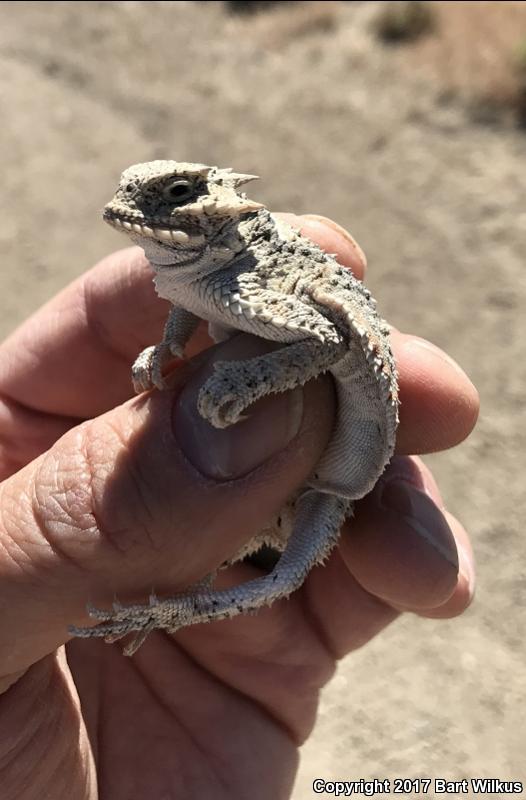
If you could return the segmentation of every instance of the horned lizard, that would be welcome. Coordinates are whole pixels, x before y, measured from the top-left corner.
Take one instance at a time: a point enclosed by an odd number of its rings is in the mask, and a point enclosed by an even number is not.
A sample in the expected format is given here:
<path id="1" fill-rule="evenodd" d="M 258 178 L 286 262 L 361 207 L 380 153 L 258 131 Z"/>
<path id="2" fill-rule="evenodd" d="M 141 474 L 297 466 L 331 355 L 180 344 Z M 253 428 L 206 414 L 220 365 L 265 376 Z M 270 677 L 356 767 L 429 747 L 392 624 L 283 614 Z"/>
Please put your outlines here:
<path id="1" fill-rule="evenodd" d="M 336 423 L 326 450 L 308 481 L 229 564 L 268 544 L 282 554 L 270 573 L 229 590 L 213 590 L 213 576 L 182 593 L 163 599 L 152 596 L 148 605 L 114 606 L 110 612 L 89 607 L 90 615 L 100 623 L 95 627 L 70 628 L 76 636 L 102 636 L 111 642 L 133 631 L 138 633 L 124 652 L 132 654 L 152 629 L 161 628 L 174 631 L 186 625 L 228 617 L 264 606 L 297 590 L 313 566 L 324 561 L 337 541 L 342 522 L 352 514 L 352 502 L 371 490 L 392 455 L 398 418 L 398 391 L 396 370 L 389 342 L 389 327 L 376 313 L 376 304 L 367 288 L 331 256 L 240 191 L 239 187 L 257 177 L 201 164 L 155 161 L 133 166 L 123 172 L 117 192 L 104 211 L 104 220 L 142 247 L 154 271 L 157 294 L 173 303 L 161 342 L 145 349 L 137 358 L 131 372 L 136 392 L 166 386 L 162 370 L 173 356 L 180 356 L 200 319 L 208 320 L 211 336 L 216 342 L 242 330 L 282 345 L 267 354 L 239 362 L 219 362 L 198 395 L 198 412 L 216 428 L 234 425 L 251 403 L 268 394 L 289 390 L 327 371 L 334 377 L 338 405 Z"/>

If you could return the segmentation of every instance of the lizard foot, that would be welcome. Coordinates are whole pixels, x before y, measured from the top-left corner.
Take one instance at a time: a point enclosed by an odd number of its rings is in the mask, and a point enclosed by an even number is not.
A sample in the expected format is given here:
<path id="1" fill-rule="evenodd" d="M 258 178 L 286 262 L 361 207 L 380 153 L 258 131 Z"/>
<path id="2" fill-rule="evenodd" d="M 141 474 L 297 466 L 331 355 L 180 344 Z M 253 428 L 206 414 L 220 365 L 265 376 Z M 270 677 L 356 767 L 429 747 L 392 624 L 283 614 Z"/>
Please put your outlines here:
<path id="1" fill-rule="evenodd" d="M 216 428 L 226 428 L 244 419 L 242 415 L 248 403 L 242 399 L 229 380 L 217 380 L 214 376 L 204 384 L 199 393 L 198 400 L 198 408 L 200 415 Z"/>
<path id="2" fill-rule="evenodd" d="M 141 352 L 134 363 L 132 369 L 132 380 L 134 389 L 136 393 L 147 391 L 155 387 L 161 390 L 166 388 L 166 383 L 163 377 L 162 372 L 163 368 L 170 359 L 172 355 L 170 345 L 166 343 L 162 343 L 148 347 Z"/>
<path id="3" fill-rule="evenodd" d="M 111 610 L 103 610 L 88 603 L 87 610 L 91 618 L 97 620 L 99 624 L 93 627 L 85 627 L 69 626 L 69 633 L 80 638 L 103 638 L 109 644 L 121 639 L 131 632 L 136 634 L 123 649 L 124 655 L 133 655 L 153 629 L 164 629 L 174 632 L 180 628 L 200 621 L 198 609 L 199 604 L 197 598 L 210 595 L 216 572 L 207 575 L 188 591 L 167 599 L 159 599 L 152 590 L 147 605 L 124 605 L 117 601 L 113 602 Z"/>
<path id="4" fill-rule="evenodd" d="M 203 385 L 199 393 L 197 406 L 201 416 L 217 428 L 225 428 L 245 419 L 243 412 L 260 397 L 259 388 L 253 381 L 251 374 L 239 363 L 223 361 L 219 361 L 214 366 L 214 372 Z"/>
<path id="5" fill-rule="evenodd" d="M 271 602 L 269 587 L 262 597 L 253 597 L 250 591 L 245 592 L 243 586 L 226 591 L 213 592 L 208 587 L 210 579 L 205 579 L 188 591 L 169 598 L 161 599 L 152 594 L 148 604 L 124 606 L 114 603 L 112 610 L 102 610 L 89 605 L 87 609 L 90 616 L 99 621 L 98 625 L 91 627 L 70 626 L 67 631 L 72 635 L 82 638 L 103 638 L 109 644 L 121 639 L 131 632 L 136 634 L 123 649 L 124 655 L 133 655 L 151 631 L 163 629 L 173 634 L 181 628 L 198 623 L 230 618 L 239 614 L 254 611 L 262 606 Z M 292 586 L 286 593 L 292 590 Z"/>
<path id="6" fill-rule="evenodd" d="M 191 621 L 177 620 L 176 602 L 177 598 L 161 600 L 152 595 L 149 604 L 141 605 L 125 606 L 114 604 L 113 609 L 108 611 L 90 606 L 87 609 L 90 616 L 100 623 L 94 627 L 84 627 L 70 626 L 68 632 L 76 637 L 85 638 L 104 638 L 105 642 L 112 643 L 122 638 L 131 632 L 136 634 L 125 647 L 123 651 L 125 655 L 132 655 L 140 646 L 153 629 L 163 629 L 176 630 Z"/>

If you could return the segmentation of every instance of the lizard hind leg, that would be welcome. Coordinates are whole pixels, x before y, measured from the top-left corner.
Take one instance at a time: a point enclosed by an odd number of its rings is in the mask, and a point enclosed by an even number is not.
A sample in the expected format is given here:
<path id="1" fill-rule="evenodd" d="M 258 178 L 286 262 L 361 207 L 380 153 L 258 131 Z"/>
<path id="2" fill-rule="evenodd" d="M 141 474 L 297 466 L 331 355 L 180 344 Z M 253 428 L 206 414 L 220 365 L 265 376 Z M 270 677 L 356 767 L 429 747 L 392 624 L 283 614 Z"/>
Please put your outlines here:
<path id="1" fill-rule="evenodd" d="M 82 637 L 103 637 L 108 641 L 114 641 L 132 632 L 138 632 L 124 651 L 129 656 L 140 646 L 150 631 L 156 629 L 165 629 L 171 632 L 193 624 L 227 618 L 256 610 L 290 594 L 301 586 L 312 567 L 326 559 L 338 540 L 341 525 L 351 511 L 351 502 L 336 496 L 307 489 L 296 501 L 296 514 L 293 529 L 285 549 L 272 571 L 265 575 L 235 587 L 219 590 L 203 587 L 202 582 L 187 591 L 169 598 L 152 598 L 149 604 L 123 607 L 113 614 L 90 609 L 91 616 L 105 620 L 100 625 L 89 628 L 71 628 L 69 632 Z"/>
<path id="2" fill-rule="evenodd" d="M 301 586 L 312 568 L 326 559 L 338 541 L 341 525 L 351 513 L 352 505 L 350 501 L 336 496 L 309 489 L 297 498 L 293 528 L 284 550 L 276 563 L 268 574 L 234 587 L 193 596 L 194 608 L 196 616 L 190 623 L 233 617 L 239 614 L 255 611 L 289 595 Z"/>

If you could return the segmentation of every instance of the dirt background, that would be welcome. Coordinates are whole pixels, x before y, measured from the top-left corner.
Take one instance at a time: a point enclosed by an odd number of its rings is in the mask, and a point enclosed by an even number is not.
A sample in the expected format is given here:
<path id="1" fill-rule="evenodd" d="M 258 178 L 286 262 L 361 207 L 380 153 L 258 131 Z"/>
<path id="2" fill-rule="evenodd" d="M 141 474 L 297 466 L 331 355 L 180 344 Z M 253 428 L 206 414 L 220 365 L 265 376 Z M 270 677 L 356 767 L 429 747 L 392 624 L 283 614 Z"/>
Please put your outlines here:
<path id="1" fill-rule="evenodd" d="M 317 727 L 304 749 L 294 800 L 312 798 L 312 780 L 424 776 L 454 779 L 477 776 L 526 781 L 525 565 L 523 540 L 525 460 L 525 357 L 526 135 L 504 116 L 493 115 L 443 83 L 452 62 L 425 64 L 416 45 L 387 47 L 376 40 L 370 25 L 380 3 L 338 3 L 281 5 L 254 16 L 232 14 L 223 3 L 167 2 L 5 2 L 0 5 L 0 139 L 2 224 L 0 228 L 0 329 L 4 335 L 48 297 L 124 240 L 100 222 L 100 208 L 112 193 L 120 171 L 130 163 L 161 157 L 225 165 L 264 176 L 250 192 L 276 209 L 320 213 L 334 218 L 352 230 L 369 257 L 369 282 L 386 317 L 401 329 L 416 332 L 446 349 L 466 369 L 482 394 L 481 421 L 468 443 L 430 459 L 450 508 L 472 533 L 479 567 L 479 590 L 473 607 L 462 619 L 440 623 L 405 616 L 368 647 L 344 661 L 323 694 Z M 440 3 L 442 20 L 461 6 L 469 30 L 492 12 L 491 32 L 497 31 L 499 15 L 522 14 L 525 3 Z"/>

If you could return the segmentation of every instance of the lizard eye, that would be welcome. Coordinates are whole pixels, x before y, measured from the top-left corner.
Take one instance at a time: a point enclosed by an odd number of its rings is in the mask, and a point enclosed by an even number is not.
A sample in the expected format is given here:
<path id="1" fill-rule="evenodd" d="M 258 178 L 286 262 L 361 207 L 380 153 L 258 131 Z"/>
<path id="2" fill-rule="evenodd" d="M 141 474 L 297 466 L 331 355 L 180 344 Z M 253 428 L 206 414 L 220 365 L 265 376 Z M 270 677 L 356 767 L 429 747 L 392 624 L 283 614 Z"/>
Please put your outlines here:
<path id="1" fill-rule="evenodd" d="M 188 180 L 175 180 L 166 185 L 163 190 L 163 195 L 166 200 L 178 203 L 185 201 L 191 196 L 193 191 L 192 186 Z"/>

